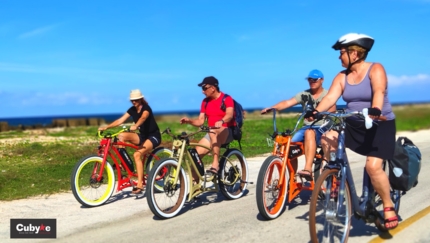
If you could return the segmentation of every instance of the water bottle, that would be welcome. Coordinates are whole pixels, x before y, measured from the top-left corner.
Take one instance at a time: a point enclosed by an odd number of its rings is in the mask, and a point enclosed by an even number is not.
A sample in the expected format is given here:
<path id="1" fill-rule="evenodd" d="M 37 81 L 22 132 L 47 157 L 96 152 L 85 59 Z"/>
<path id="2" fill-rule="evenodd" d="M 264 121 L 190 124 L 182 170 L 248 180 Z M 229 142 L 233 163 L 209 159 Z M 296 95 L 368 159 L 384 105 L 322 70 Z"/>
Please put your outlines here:
<path id="1" fill-rule="evenodd" d="M 122 158 L 126 164 L 128 168 L 131 172 L 134 172 L 134 167 L 133 162 L 127 152 L 125 148 L 118 148 L 118 150 Z"/>
<path id="2" fill-rule="evenodd" d="M 204 167 L 202 162 L 195 148 L 189 148 L 188 150 L 197 168 L 201 175 L 205 174 L 204 173 Z"/>

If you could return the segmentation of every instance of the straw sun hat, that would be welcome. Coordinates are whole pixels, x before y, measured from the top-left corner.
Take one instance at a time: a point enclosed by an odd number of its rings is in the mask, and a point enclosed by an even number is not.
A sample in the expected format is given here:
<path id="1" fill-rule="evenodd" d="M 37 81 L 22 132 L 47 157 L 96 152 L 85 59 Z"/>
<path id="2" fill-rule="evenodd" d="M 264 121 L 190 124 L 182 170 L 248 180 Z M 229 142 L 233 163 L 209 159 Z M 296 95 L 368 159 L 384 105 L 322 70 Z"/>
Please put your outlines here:
<path id="1" fill-rule="evenodd" d="M 145 97 L 143 95 L 139 89 L 134 89 L 136 90 L 131 90 L 130 95 L 130 100 L 135 100 L 140 99 Z"/>

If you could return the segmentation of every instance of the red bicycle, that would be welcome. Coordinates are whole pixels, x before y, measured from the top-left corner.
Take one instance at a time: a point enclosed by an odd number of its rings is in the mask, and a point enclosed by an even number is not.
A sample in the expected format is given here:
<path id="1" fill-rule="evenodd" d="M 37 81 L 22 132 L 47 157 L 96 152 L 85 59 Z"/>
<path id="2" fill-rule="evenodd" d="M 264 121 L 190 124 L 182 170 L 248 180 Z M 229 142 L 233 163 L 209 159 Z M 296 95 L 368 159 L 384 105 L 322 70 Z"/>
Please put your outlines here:
<path id="1" fill-rule="evenodd" d="M 121 132 L 130 132 L 129 128 L 123 127 L 123 129 L 113 134 L 99 131 L 98 135 L 101 139 L 98 149 L 97 155 L 90 155 L 83 158 L 76 164 L 72 172 L 71 179 L 71 186 L 73 194 L 77 201 L 83 205 L 90 207 L 99 206 L 108 201 L 114 191 L 115 187 L 117 192 L 132 186 L 136 186 L 137 182 L 137 174 L 134 170 L 134 162 L 128 154 L 127 150 L 134 151 L 138 149 L 138 146 L 132 144 L 119 141 L 117 137 Z M 162 158 L 167 158 L 172 156 L 172 150 L 162 147 L 158 147 L 149 153 L 144 155 L 143 160 L 145 170 L 144 173 L 144 185 L 146 185 L 146 179 L 155 162 L 159 161 Z M 163 189 L 162 181 L 161 184 L 155 183 L 153 189 L 162 193 Z M 164 176 L 160 174 L 160 179 Z M 113 171 L 116 170 L 116 175 Z"/>

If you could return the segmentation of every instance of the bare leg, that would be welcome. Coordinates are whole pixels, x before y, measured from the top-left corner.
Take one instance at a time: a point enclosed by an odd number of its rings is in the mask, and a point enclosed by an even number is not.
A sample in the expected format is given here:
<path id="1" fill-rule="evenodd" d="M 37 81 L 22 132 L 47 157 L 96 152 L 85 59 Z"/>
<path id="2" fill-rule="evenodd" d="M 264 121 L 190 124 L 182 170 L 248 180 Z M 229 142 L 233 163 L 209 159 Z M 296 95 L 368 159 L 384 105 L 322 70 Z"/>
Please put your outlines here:
<path id="1" fill-rule="evenodd" d="M 393 207 L 393 202 L 391 201 L 389 188 L 390 188 L 388 177 L 382 168 L 382 164 L 383 160 L 379 158 L 368 156 L 366 160 L 366 170 L 370 177 L 372 185 L 381 198 L 382 199 L 384 208 L 387 207 Z M 383 213 L 386 219 L 396 216 L 396 213 L 393 211 L 388 211 Z M 397 225 L 399 221 L 393 221 L 395 222 L 390 222 L 386 224 L 386 228 L 391 228 Z"/>
<path id="2" fill-rule="evenodd" d="M 321 140 L 321 144 L 324 154 L 326 161 L 330 161 L 330 153 L 332 152 L 336 152 L 337 148 L 338 138 L 338 133 L 335 131 L 329 131 L 322 135 Z"/>
<path id="3" fill-rule="evenodd" d="M 305 158 L 305 165 L 304 170 L 306 170 L 310 172 L 312 171 L 312 166 L 316 151 L 316 135 L 314 130 L 313 129 L 309 129 L 305 131 L 305 137 L 304 135 L 305 141 L 304 140 Z"/>
<path id="4" fill-rule="evenodd" d="M 209 133 L 209 135 L 211 139 L 211 141 L 213 156 L 212 168 L 214 168 L 219 171 L 219 167 L 220 147 L 227 139 L 229 134 L 228 128 L 224 127 L 221 128 L 212 130 L 216 133 Z"/>
<path id="5" fill-rule="evenodd" d="M 136 151 L 133 156 L 135 161 L 138 178 L 138 181 L 136 187 L 139 188 L 143 188 L 143 179 L 144 169 L 142 159 L 143 155 L 147 153 L 153 149 L 153 145 L 151 141 L 147 139 L 143 144 L 143 147 L 137 150 Z"/>

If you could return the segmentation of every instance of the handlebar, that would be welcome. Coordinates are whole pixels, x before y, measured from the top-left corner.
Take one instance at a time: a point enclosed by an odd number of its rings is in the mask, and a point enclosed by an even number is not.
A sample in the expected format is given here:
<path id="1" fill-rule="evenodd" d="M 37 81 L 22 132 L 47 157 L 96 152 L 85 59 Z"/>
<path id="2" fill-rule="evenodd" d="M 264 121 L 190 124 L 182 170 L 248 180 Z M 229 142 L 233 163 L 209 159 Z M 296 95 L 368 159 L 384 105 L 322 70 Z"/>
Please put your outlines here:
<path id="1" fill-rule="evenodd" d="M 173 138 L 174 139 L 186 139 L 196 134 L 202 132 L 204 132 L 215 133 L 210 130 L 213 129 L 219 129 L 219 127 L 212 127 L 204 126 L 200 126 L 198 131 L 191 133 L 187 134 L 186 132 L 183 132 L 179 135 L 174 135 L 169 127 L 165 129 L 162 133 L 163 134 L 167 134 Z"/>
<path id="2" fill-rule="evenodd" d="M 342 126 L 344 123 L 346 118 L 353 116 L 358 116 L 356 117 L 364 118 L 365 124 L 366 129 L 370 129 L 373 125 L 375 121 L 371 119 L 368 114 L 368 108 L 365 108 L 361 111 L 356 111 L 346 112 L 342 110 L 342 111 L 334 113 L 328 112 L 319 112 L 320 116 L 321 117 L 317 120 L 327 119 L 327 118 L 334 122 L 336 120 L 338 120 L 341 124 Z M 385 121 L 387 117 L 383 116 L 379 116 L 378 120 Z M 333 127 L 333 123 L 332 124 L 328 122 L 321 126 L 326 126 L 329 124 Z"/>
<path id="3" fill-rule="evenodd" d="M 106 131 L 98 131 L 97 135 L 98 135 L 99 138 L 112 138 L 117 137 L 120 133 L 125 132 L 131 132 L 130 127 L 123 126 L 123 128 L 117 132 L 112 134 L 113 133 L 107 133 L 104 135 L 102 134 Z"/>
<path id="4" fill-rule="evenodd" d="M 265 112 L 260 113 L 262 114 L 266 114 L 272 112 L 273 112 L 273 123 L 274 133 L 272 137 L 273 137 L 277 135 L 281 135 L 292 134 L 297 131 L 298 125 L 299 127 L 300 122 L 303 118 L 307 111 L 314 109 L 306 102 L 304 106 L 304 108 L 294 127 L 292 131 L 291 132 L 288 128 L 285 132 L 280 133 L 279 134 L 277 130 L 276 119 L 276 109 L 274 108 L 270 108 L 265 110 Z"/>

